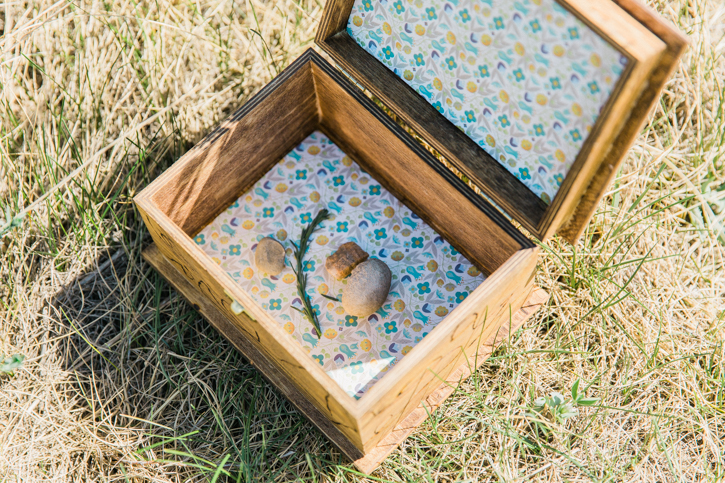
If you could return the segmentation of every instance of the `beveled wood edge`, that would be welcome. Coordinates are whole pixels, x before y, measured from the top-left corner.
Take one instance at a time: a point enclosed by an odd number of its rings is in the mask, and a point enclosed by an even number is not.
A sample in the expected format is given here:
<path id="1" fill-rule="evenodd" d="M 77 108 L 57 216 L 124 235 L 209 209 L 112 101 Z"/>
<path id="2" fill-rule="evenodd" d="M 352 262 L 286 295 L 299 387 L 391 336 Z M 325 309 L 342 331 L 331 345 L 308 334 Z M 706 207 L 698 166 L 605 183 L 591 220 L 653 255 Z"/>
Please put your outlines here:
<path id="1" fill-rule="evenodd" d="M 482 301 L 499 291 L 501 286 L 510 283 L 521 275 L 528 279 L 519 285 L 523 287 L 529 284 L 535 273 L 535 269 L 538 258 L 539 247 L 518 250 L 516 253 L 496 271 L 488 277 L 442 320 L 438 324 L 429 334 L 413 347 L 411 351 L 391 368 L 386 375 L 370 388 L 358 401 L 363 413 L 367 412 L 374 408 L 379 399 L 395 389 L 402 379 L 419 368 L 428 366 L 424 363 L 430 353 L 434 352 L 439 344 L 449 340 L 459 327 L 464 324 L 470 313 L 477 312 L 476 307 Z M 525 267 L 530 267 L 529 273 L 522 273 Z"/>
<path id="2" fill-rule="evenodd" d="M 688 37 L 669 22 L 665 20 L 654 10 L 636 0 L 612 0 L 666 44 L 665 52 L 660 56 L 647 85 L 640 94 L 623 127 L 613 141 L 612 146 L 600 165 L 571 215 L 558 229 L 557 234 L 573 245 L 581 236 L 595 212 L 599 202 L 607 191 L 624 159 L 628 151 L 636 139 L 658 99 L 664 86 L 676 68 L 680 59 L 690 42 Z"/>
<path id="3" fill-rule="evenodd" d="M 427 419 L 428 415 L 436 411 L 457 388 L 459 383 L 466 379 L 488 359 L 494 350 L 512 334 L 522 326 L 549 298 L 549 294 L 541 288 L 535 286 L 521 308 L 512 316 L 508 324 L 503 326 L 481 346 L 477 354 L 460 366 L 443 381 L 438 389 L 428 396 L 424 402 L 395 427 L 393 431 L 371 451 L 363 457 L 354 462 L 355 466 L 365 473 L 370 473 L 382 463 L 392 452 L 396 450 L 409 435 Z"/>
<path id="4" fill-rule="evenodd" d="M 632 106 L 646 87 L 667 47 L 658 37 L 642 26 L 623 9 L 613 3 L 613 8 L 630 19 L 629 23 L 639 26 L 639 30 L 648 33 L 647 43 L 643 40 L 638 50 L 649 54 L 638 60 L 635 55 L 628 56 L 629 63 L 608 99 L 583 147 L 561 186 L 542 222 L 546 229 L 544 239 L 554 235 L 565 222 L 570 219 L 591 184 L 592 179 L 606 159 L 619 134 L 634 113 Z"/>
<path id="5" fill-rule="evenodd" d="M 472 367 L 480 367 L 496 347 L 515 331 L 548 300 L 549 296 L 543 289 L 535 287 L 520 310 L 513 315 L 509 324 L 504 326 L 481 347 L 473 363 L 469 360 L 452 373 L 440 387 L 433 393 L 415 410 L 396 426 L 394 430 L 373 450 L 365 455 L 347 439 L 313 404 L 308 401 L 272 362 L 249 342 L 244 334 L 231 322 L 192 285 L 184 277 L 161 253 L 154 243 L 142 251 L 143 258 L 175 289 L 221 334 L 255 366 L 270 383 L 274 386 L 346 456 L 363 472 L 370 473 L 376 468 L 433 412 L 454 392 L 458 383 L 470 376 Z"/>
<path id="6" fill-rule="evenodd" d="M 459 161 L 459 157 L 438 141 L 443 131 L 463 146 L 465 156 L 472 147 L 482 151 L 472 140 L 463 135 L 470 143 L 460 137 L 461 132 L 441 115 L 441 124 L 432 131 L 423 127 L 398 107 L 398 103 L 366 78 L 348 60 L 353 52 L 347 41 L 351 42 L 368 57 L 374 58 L 357 45 L 347 34 L 345 27 L 354 0 L 329 0 L 325 6 L 315 42 L 341 66 L 346 68 L 353 77 L 401 117 L 429 143 L 479 187 L 490 198 L 509 213 L 535 237 L 543 241 L 558 232 L 570 244 L 576 243 L 594 213 L 597 204 L 606 191 L 663 87 L 688 43 L 687 37 L 660 16 L 657 12 L 635 0 L 611 0 L 614 4 L 620 7 L 666 45 L 665 53 L 659 56 L 648 83 L 643 89 L 634 108 L 629 111 L 629 115 L 613 139 L 609 151 L 593 168 L 595 173 L 587 185 L 576 194 L 575 201 L 566 203 L 567 215 L 557 217 L 550 208 L 563 209 L 555 203 L 560 196 L 556 196 L 550 205 L 539 211 L 527 193 L 533 194 L 520 182 L 519 206 L 511 203 L 509 197 L 501 196 L 467 168 L 466 163 Z M 375 77 L 385 80 L 380 85 L 402 84 L 419 97 L 409 86 L 378 62 L 383 70 L 375 69 Z M 406 103 L 415 104 L 417 109 L 427 113 L 428 109 L 413 100 L 413 96 L 406 96 Z M 487 164 L 495 164 L 504 169 L 486 153 L 481 158 Z M 617 84 L 622 84 L 626 81 L 624 74 Z M 556 0 L 563 5 L 568 5 L 567 0 Z M 419 101 L 433 108 L 421 97 Z M 499 172 L 491 165 L 492 173 Z M 590 21 L 585 21 L 589 26 L 594 24 Z M 435 131 L 437 135 L 426 135 Z"/>
<path id="7" fill-rule="evenodd" d="M 211 145 L 216 138 L 224 129 L 240 120 L 266 99 L 272 92 L 302 69 L 309 66 L 308 62 L 315 57 L 322 58 L 312 49 L 307 49 L 268 83 L 251 97 L 240 107 L 220 123 L 192 147 L 176 160 L 173 164 L 150 183 L 134 197 L 134 201 L 151 199 L 161 187 L 190 161 Z"/>

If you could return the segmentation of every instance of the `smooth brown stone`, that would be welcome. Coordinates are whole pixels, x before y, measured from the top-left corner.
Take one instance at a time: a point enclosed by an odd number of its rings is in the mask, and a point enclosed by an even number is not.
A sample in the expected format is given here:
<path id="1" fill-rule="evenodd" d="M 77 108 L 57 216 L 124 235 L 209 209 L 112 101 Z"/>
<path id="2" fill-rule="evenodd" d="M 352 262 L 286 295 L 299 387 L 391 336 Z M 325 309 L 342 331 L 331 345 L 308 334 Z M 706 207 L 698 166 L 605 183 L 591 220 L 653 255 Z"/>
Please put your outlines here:
<path id="1" fill-rule="evenodd" d="M 341 245 L 336 252 L 326 259 L 325 267 L 330 274 L 338 280 L 342 280 L 350 274 L 356 266 L 368 259 L 369 254 L 363 250 L 354 242 L 348 242 Z"/>
<path id="2" fill-rule="evenodd" d="M 361 317 L 366 317 L 377 311 L 384 303 L 389 293 L 392 276 L 390 269 L 385 263 L 378 259 L 371 259 L 358 265 L 353 271 L 343 291 L 342 300 L 343 309 L 350 315 Z"/>
<path id="3" fill-rule="evenodd" d="M 258 271 L 274 276 L 282 272 L 285 267 L 285 250 L 282 244 L 276 240 L 270 237 L 266 237 L 259 241 L 255 253 L 255 261 Z"/>

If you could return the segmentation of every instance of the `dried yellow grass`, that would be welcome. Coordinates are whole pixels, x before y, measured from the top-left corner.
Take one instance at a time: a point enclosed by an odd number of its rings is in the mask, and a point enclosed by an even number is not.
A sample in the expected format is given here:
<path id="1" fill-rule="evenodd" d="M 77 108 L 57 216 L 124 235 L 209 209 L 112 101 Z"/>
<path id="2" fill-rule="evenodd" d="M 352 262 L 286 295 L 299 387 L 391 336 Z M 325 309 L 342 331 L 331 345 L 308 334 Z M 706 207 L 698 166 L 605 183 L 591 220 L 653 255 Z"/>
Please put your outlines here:
<path id="1" fill-rule="evenodd" d="M 26 217 L 0 240 L 0 353 L 26 355 L 22 369 L 0 376 L 0 481 L 204 481 L 214 479 L 248 481 L 717 481 L 725 479 L 725 285 L 723 251 L 725 206 L 724 5 L 718 1 L 654 1 L 651 5 L 690 36 L 691 46 L 582 240 L 574 248 L 556 238 L 544 245 L 536 281 L 552 295 L 549 303 L 375 472 L 375 479 L 357 475 L 333 447 L 140 260 L 140 250 L 150 242 L 130 198 L 310 45 L 323 5 L 309 0 L 260 3 L 246 1 L 160 2 L 6 2 L 0 9 L 0 208 Z M 532 417 L 533 400 L 557 391 L 567 396 L 575 381 L 602 402 L 561 423 L 546 413 Z"/>

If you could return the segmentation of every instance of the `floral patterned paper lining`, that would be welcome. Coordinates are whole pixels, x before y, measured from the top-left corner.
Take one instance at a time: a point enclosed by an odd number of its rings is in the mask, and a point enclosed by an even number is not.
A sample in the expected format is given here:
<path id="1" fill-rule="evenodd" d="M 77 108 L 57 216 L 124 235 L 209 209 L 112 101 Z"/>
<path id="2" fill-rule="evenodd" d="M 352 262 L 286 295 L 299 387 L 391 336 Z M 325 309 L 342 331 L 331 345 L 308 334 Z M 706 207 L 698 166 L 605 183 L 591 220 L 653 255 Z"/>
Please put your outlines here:
<path id="1" fill-rule="evenodd" d="M 406 82 L 447 118 L 481 146 L 544 201 L 550 203 L 576 158 L 627 63 L 627 59 L 585 24 L 553 0 L 355 0 L 348 22 L 348 32 L 360 45 Z"/>
<path id="2" fill-rule="evenodd" d="M 291 152 L 231 206 L 195 236 L 196 243 L 255 299 L 325 370 L 349 395 L 358 398 L 419 342 L 485 278 L 480 271 L 371 177 L 321 133 L 315 132 Z M 383 307 L 376 313 L 364 319 L 346 315 L 340 304 L 324 298 L 323 293 L 339 298 L 347 281 L 336 281 L 324 268 L 325 258 L 347 241 L 354 241 L 373 257 L 383 260 L 392 271 L 391 291 Z M 301 307 L 295 276 L 289 266 L 293 259 L 290 240 L 298 242 L 301 231 L 323 207 L 335 215 L 315 231 L 304 268 L 308 273 L 308 291 L 324 332 L 319 341 L 312 325 L 291 306 Z M 288 266 L 277 278 L 257 273 L 253 253 L 259 239 L 270 235 L 285 244 Z"/>

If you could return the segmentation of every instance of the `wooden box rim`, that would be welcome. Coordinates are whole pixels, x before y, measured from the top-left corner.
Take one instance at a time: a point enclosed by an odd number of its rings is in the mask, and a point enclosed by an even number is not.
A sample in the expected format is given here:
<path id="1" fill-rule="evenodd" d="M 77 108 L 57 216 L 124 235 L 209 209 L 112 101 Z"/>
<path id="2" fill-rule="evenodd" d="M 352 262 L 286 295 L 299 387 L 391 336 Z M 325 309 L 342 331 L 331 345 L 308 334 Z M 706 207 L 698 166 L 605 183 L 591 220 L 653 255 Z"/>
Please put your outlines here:
<path id="1" fill-rule="evenodd" d="M 688 38 L 653 10 L 635 0 L 554 0 L 604 37 L 631 61 L 606 104 L 576 161 L 569 171 L 551 204 L 547 205 L 537 196 L 435 109 L 401 79 L 363 49 L 347 34 L 346 25 L 354 0 L 327 0 L 314 42 L 334 59 L 337 65 L 357 83 L 371 92 L 389 109 L 404 120 L 421 138 L 464 174 L 491 200 L 538 239 L 543 241 L 557 233 L 573 245 L 580 237 L 621 164 L 688 43 Z M 640 62 L 637 57 L 647 48 L 632 41 L 630 31 L 638 29 L 652 35 L 648 57 Z M 617 105 L 617 98 L 627 92 L 629 101 Z"/>
<path id="2" fill-rule="evenodd" d="M 487 216 L 521 247 L 491 274 L 462 302 L 436 326 L 437 331 L 433 331 L 421 341 L 383 377 L 378 381 L 359 399 L 351 398 L 296 342 L 287 339 L 288 334 L 277 324 L 268 324 L 262 314 L 264 310 L 219 266 L 198 247 L 187 233 L 164 213 L 154 202 L 154 198 L 172 177 L 176 176 L 198 152 L 214 141 L 222 127 L 228 120 L 221 124 L 134 197 L 134 203 L 150 218 L 157 222 L 161 221 L 164 227 L 184 252 L 193 258 L 222 285 L 229 302 L 242 301 L 245 310 L 243 314 L 256 322 L 260 320 L 265 322 L 262 327 L 279 341 L 316 381 L 325 387 L 340 405 L 351 415 L 359 419 L 369 412 L 380 396 L 392 391 L 391 385 L 403 375 L 407 374 L 432 348 L 451 335 L 457 329 L 453 322 L 462 320 L 467 314 L 475 312 L 475 307 L 481 299 L 498 291 L 500 283 L 505 281 L 523 265 L 535 265 L 538 248 L 487 201 L 475 193 L 432 155 L 371 101 L 344 76 L 313 49 L 308 49 L 287 68 L 264 87 L 229 118 L 239 120 L 265 100 L 266 96 L 288 80 L 301 68 L 308 65 L 325 73 L 353 98 L 364 106 L 377 120 Z"/>

